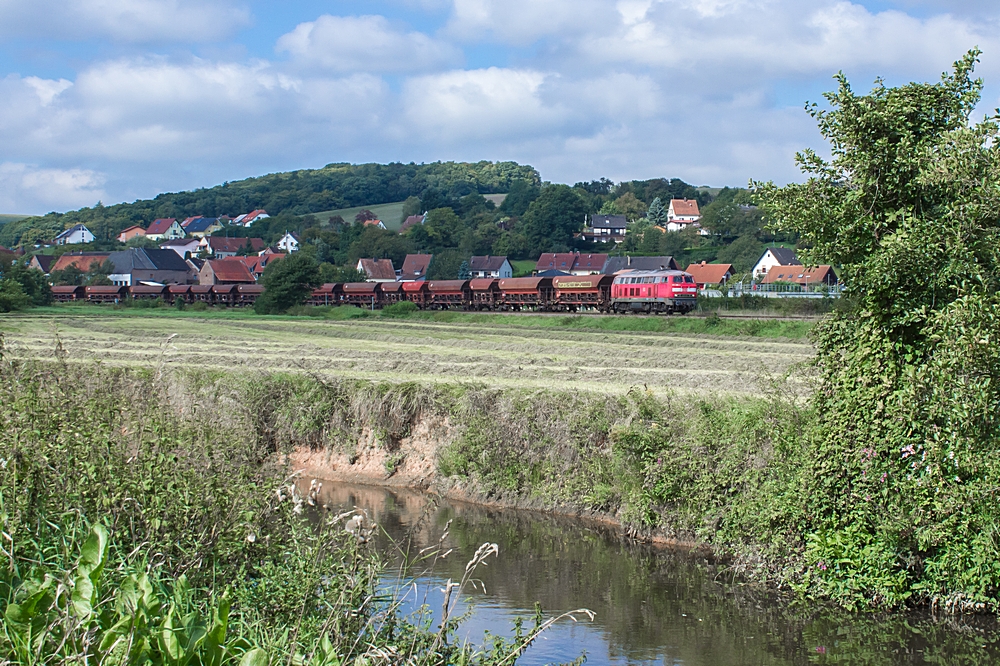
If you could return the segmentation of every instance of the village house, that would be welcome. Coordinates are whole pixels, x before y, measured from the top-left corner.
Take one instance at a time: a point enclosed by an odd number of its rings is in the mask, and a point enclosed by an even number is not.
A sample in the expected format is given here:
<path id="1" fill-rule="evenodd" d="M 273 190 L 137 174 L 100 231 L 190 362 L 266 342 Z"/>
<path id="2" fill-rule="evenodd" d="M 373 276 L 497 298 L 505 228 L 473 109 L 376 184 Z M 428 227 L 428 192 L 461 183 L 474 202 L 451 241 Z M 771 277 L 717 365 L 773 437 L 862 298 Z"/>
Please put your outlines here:
<path id="1" fill-rule="evenodd" d="M 411 228 L 415 226 L 424 224 L 426 217 L 426 213 L 421 215 L 412 215 L 407 217 L 402 224 L 398 232 L 402 234 L 406 232 Z"/>
<path id="2" fill-rule="evenodd" d="M 544 253 L 540 255 L 533 273 L 538 275 L 548 271 L 559 271 L 573 275 L 588 275 L 601 273 L 608 258 L 607 254 L 584 254 L 578 253 Z"/>
<path id="3" fill-rule="evenodd" d="M 95 237 L 85 225 L 81 224 L 77 224 L 56 236 L 54 240 L 54 244 L 59 246 L 69 244 L 84 244 L 93 242 Z"/>
<path id="4" fill-rule="evenodd" d="M 208 236 L 201 239 L 199 246 L 199 251 L 204 251 L 207 255 L 217 259 L 236 256 L 242 252 L 258 253 L 266 248 L 265 242 L 259 238 L 233 238 Z"/>
<path id="5" fill-rule="evenodd" d="M 155 241 L 179 239 L 185 236 L 184 228 L 173 218 L 160 218 L 153 221 L 146 229 L 146 237 Z"/>
<path id="6" fill-rule="evenodd" d="M 732 276 L 732 264 L 713 264 L 703 261 L 699 263 L 692 263 L 687 267 L 686 272 L 692 275 L 699 289 L 703 289 L 708 285 L 724 285 Z"/>
<path id="7" fill-rule="evenodd" d="M 121 231 L 117 237 L 117 240 L 121 243 L 125 243 L 132 238 L 145 236 L 146 230 L 142 227 L 138 225 L 133 225 Z"/>
<path id="8" fill-rule="evenodd" d="M 364 220 L 364 226 L 374 226 L 379 228 L 385 230 L 387 229 L 382 220 L 377 219 Z"/>
<path id="9" fill-rule="evenodd" d="M 365 274 L 367 282 L 395 282 L 397 278 L 391 259 L 364 259 L 359 259 L 356 270 Z"/>
<path id="10" fill-rule="evenodd" d="M 32 256 L 28 263 L 28 267 L 36 269 L 47 275 L 51 273 L 50 269 L 55 260 L 55 257 L 48 255 L 39 255 L 37 254 Z"/>
<path id="11" fill-rule="evenodd" d="M 227 259 L 206 260 L 198 274 L 198 284 L 203 285 L 253 284 L 257 281 L 242 261 Z"/>
<path id="12" fill-rule="evenodd" d="M 286 232 L 283 237 L 277 242 L 276 247 L 281 251 L 287 253 L 291 253 L 298 250 L 301 241 L 298 235 L 294 232 Z"/>
<path id="13" fill-rule="evenodd" d="M 145 282 L 152 282 L 160 284 L 188 284 L 191 277 L 188 264 L 171 250 L 136 248 L 130 248 L 122 251 L 111 253 L 108 258 L 114 267 L 113 272 L 108 277 L 115 286 L 130 286 Z"/>
<path id="14" fill-rule="evenodd" d="M 700 235 L 708 235 L 708 232 L 700 228 L 700 220 L 701 216 L 697 201 L 685 199 L 672 199 L 667 210 L 667 218 L 666 231 L 675 232 L 690 228 L 698 229 Z"/>
<path id="15" fill-rule="evenodd" d="M 612 241 L 619 244 L 625 240 L 627 223 L 625 215 L 598 215 L 594 214 L 591 218 L 589 226 L 585 227 L 582 233 L 583 239 L 593 242 L 600 242 L 607 243 Z"/>
<path id="16" fill-rule="evenodd" d="M 259 209 L 261 210 L 255 210 L 249 213 L 240 215 L 233 219 L 231 223 L 233 225 L 237 225 L 245 227 L 250 227 L 255 222 L 259 220 L 265 219 L 270 217 L 265 210 Z"/>
<path id="17" fill-rule="evenodd" d="M 215 218 L 209 218 L 200 216 L 195 218 L 189 218 L 182 226 L 187 236 L 197 238 L 203 238 L 210 235 L 215 232 L 221 230 L 224 226 Z"/>
<path id="18" fill-rule="evenodd" d="M 512 267 L 506 256 L 475 256 L 471 257 L 469 264 L 470 273 L 473 278 L 496 278 L 500 279 L 512 277 Z"/>
<path id="19" fill-rule="evenodd" d="M 831 266 L 827 265 L 808 267 L 801 265 L 777 265 L 771 267 L 762 280 L 761 284 L 769 284 L 784 283 L 795 284 L 805 287 L 824 285 L 831 286 L 837 284 L 838 279 Z"/>
<path id="20" fill-rule="evenodd" d="M 609 275 L 613 275 L 623 271 L 636 270 L 677 270 L 678 266 L 672 256 L 652 256 L 634 257 L 628 256 L 620 256 L 608 257 L 601 271 L 602 274 Z"/>
<path id="21" fill-rule="evenodd" d="M 166 249 L 174 251 L 182 258 L 187 258 L 198 254 L 201 241 L 195 238 L 182 238 L 165 241 L 159 244 L 160 249 Z"/>
<path id="22" fill-rule="evenodd" d="M 405 258 L 399 276 L 399 281 L 420 281 L 425 280 L 433 257 L 433 255 L 427 254 L 408 254 Z"/>
<path id="23" fill-rule="evenodd" d="M 769 247 L 764 252 L 752 270 L 754 279 L 761 279 L 769 273 L 770 269 L 776 266 L 783 266 L 802 265 L 797 257 L 794 249 L 779 247 Z"/>

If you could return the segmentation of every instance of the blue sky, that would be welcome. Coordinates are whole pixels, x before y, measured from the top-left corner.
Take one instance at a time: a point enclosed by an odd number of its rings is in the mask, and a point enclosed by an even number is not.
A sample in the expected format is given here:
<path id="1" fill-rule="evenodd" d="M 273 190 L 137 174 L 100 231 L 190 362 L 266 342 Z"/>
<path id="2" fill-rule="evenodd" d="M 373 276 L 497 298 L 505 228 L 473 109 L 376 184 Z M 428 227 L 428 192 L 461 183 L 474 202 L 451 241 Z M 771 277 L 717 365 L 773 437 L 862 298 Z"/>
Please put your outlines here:
<path id="1" fill-rule="evenodd" d="M 501 0 L 262 1 L 256 0 L 0 0 L 0 212 L 36 213 L 130 200 L 283 170 L 318 167 L 331 162 L 471 160 L 513 160 L 534 165 L 550 181 L 679 177 L 696 184 L 745 185 L 749 179 L 795 181 L 794 151 L 823 145 L 802 104 L 819 98 L 839 69 L 862 91 L 879 75 L 891 83 L 935 79 L 973 45 L 985 50 L 978 73 L 987 80 L 982 111 L 1000 107 L 1000 5 L 966 0 Z"/>

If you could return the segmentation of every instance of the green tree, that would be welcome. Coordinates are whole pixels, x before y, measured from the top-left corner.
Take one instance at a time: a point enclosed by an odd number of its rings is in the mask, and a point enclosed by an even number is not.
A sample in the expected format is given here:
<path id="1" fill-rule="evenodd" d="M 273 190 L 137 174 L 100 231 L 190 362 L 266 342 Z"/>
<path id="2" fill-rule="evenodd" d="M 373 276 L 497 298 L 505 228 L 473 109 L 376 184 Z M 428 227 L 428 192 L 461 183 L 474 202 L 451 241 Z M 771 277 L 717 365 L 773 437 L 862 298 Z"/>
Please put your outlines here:
<path id="1" fill-rule="evenodd" d="M 294 306 L 303 304 L 311 294 L 312 290 L 321 284 L 318 263 L 311 257 L 298 251 L 278 261 L 270 262 L 265 269 L 262 280 L 265 290 L 255 304 L 255 311 L 259 314 L 280 314 Z"/>
<path id="2" fill-rule="evenodd" d="M 630 222 L 640 219 L 646 215 L 648 207 L 631 192 L 626 192 L 615 200 L 614 205 L 627 219 Z"/>
<path id="3" fill-rule="evenodd" d="M 655 197 L 650 205 L 646 214 L 646 217 L 652 224 L 660 226 L 665 226 L 667 221 L 667 211 L 659 197 Z"/>
<path id="4" fill-rule="evenodd" d="M 468 261 L 463 260 L 458 270 L 457 279 L 462 280 L 467 280 L 471 278 L 471 274 L 469 265 Z"/>
<path id="5" fill-rule="evenodd" d="M 732 243 L 720 249 L 717 257 L 719 262 L 732 264 L 734 275 L 750 271 L 763 254 L 765 246 L 754 234 L 750 233 L 740 237 Z"/>
<path id="6" fill-rule="evenodd" d="M 10 312 L 24 309 L 28 307 L 32 304 L 31 298 L 24 292 L 19 282 L 11 278 L 6 278 L 0 279 L 0 313 Z"/>
<path id="7" fill-rule="evenodd" d="M 804 547 L 810 590 L 856 604 L 898 605 L 947 598 L 997 609 L 1000 571 L 995 565 L 998 553 L 993 537 L 1000 518 L 994 490 L 1000 486 L 1000 468 L 995 461 L 1000 442 L 1000 130 L 996 116 L 970 126 L 970 116 L 979 100 L 982 82 L 971 77 L 979 52 L 971 51 L 937 84 L 914 83 L 890 89 L 878 81 L 869 95 L 856 95 L 841 73 L 837 91 L 826 94 L 829 109 L 808 108 L 832 148 L 829 162 L 810 150 L 797 155 L 808 181 L 779 188 L 771 184 L 759 185 L 757 196 L 776 228 L 800 233 L 806 262 L 838 264 L 849 293 L 845 304 L 814 331 L 821 385 L 815 395 L 816 432 L 805 440 L 812 448 L 803 459 L 814 461 L 802 476 Z"/>
<path id="8" fill-rule="evenodd" d="M 524 181 L 518 181 L 512 184 L 500 207 L 500 211 L 510 216 L 520 217 L 526 212 L 533 201 L 539 197 L 540 193 L 540 188 L 535 184 Z"/>
<path id="9" fill-rule="evenodd" d="M 538 198 L 532 202 L 522 219 L 523 231 L 533 255 L 552 250 L 556 246 L 568 247 L 572 243 L 573 234 L 582 230 L 587 212 L 585 203 L 576 190 L 565 185 L 553 185 L 543 189 Z"/>
<path id="10" fill-rule="evenodd" d="M 159 241 L 154 240 L 141 235 L 129 239 L 125 244 L 126 247 L 133 248 L 159 249 Z"/>
<path id="11" fill-rule="evenodd" d="M 418 215 L 422 212 L 421 207 L 421 201 L 419 197 L 415 196 L 410 196 L 404 201 L 401 218 L 401 221 L 405 221 L 406 218 L 412 215 Z"/>
<path id="12" fill-rule="evenodd" d="M 47 305 L 52 302 L 51 288 L 47 279 L 41 271 L 28 267 L 24 261 L 18 261 L 8 266 L 3 266 L 0 272 L 0 279 L 12 280 L 18 284 L 21 290 L 29 299 L 31 305 L 38 306 Z"/>
<path id="13" fill-rule="evenodd" d="M 71 264 L 64 269 L 59 271 L 53 271 L 50 275 L 50 281 L 55 285 L 79 286 L 85 283 L 85 273 L 78 268 L 75 264 Z"/>

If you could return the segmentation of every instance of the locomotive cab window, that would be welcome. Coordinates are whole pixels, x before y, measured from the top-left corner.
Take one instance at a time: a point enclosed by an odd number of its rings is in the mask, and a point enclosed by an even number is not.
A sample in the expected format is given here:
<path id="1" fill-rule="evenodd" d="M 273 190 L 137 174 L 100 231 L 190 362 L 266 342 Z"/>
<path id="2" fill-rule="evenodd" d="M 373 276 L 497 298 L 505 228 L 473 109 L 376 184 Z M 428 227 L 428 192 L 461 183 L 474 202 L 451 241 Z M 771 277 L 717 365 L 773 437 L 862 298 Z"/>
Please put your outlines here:
<path id="1" fill-rule="evenodd" d="M 684 277 L 684 282 L 688 284 L 694 283 L 694 280 L 692 276 L 687 275 L 685 276 Z"/>
<path id="2" fill-rule="evenodd" d="M 677 283 L 683 283 L 683 277 L 681 276 L 672 276 L 671 281 L 676 284 Z"/>

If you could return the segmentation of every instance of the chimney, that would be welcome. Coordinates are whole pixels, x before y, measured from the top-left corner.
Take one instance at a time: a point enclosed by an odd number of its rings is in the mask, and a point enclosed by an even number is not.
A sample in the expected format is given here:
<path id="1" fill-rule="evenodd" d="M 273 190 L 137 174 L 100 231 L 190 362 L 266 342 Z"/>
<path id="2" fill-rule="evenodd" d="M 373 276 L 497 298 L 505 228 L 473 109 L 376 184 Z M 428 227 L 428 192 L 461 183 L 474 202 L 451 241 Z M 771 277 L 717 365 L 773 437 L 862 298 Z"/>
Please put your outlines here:
<path id="1" fill-rule="evenodd" d="M 627 259 L 627 266 L 630 266 L 631 264 L 631 256 L 628 256 Z"/>
<path id="2" fill-rule="evenodd" d="M 704 266 L 705 266 L 707 262 L 704 259 L 702 262 L 701 260 L 701 265 Z"/>

